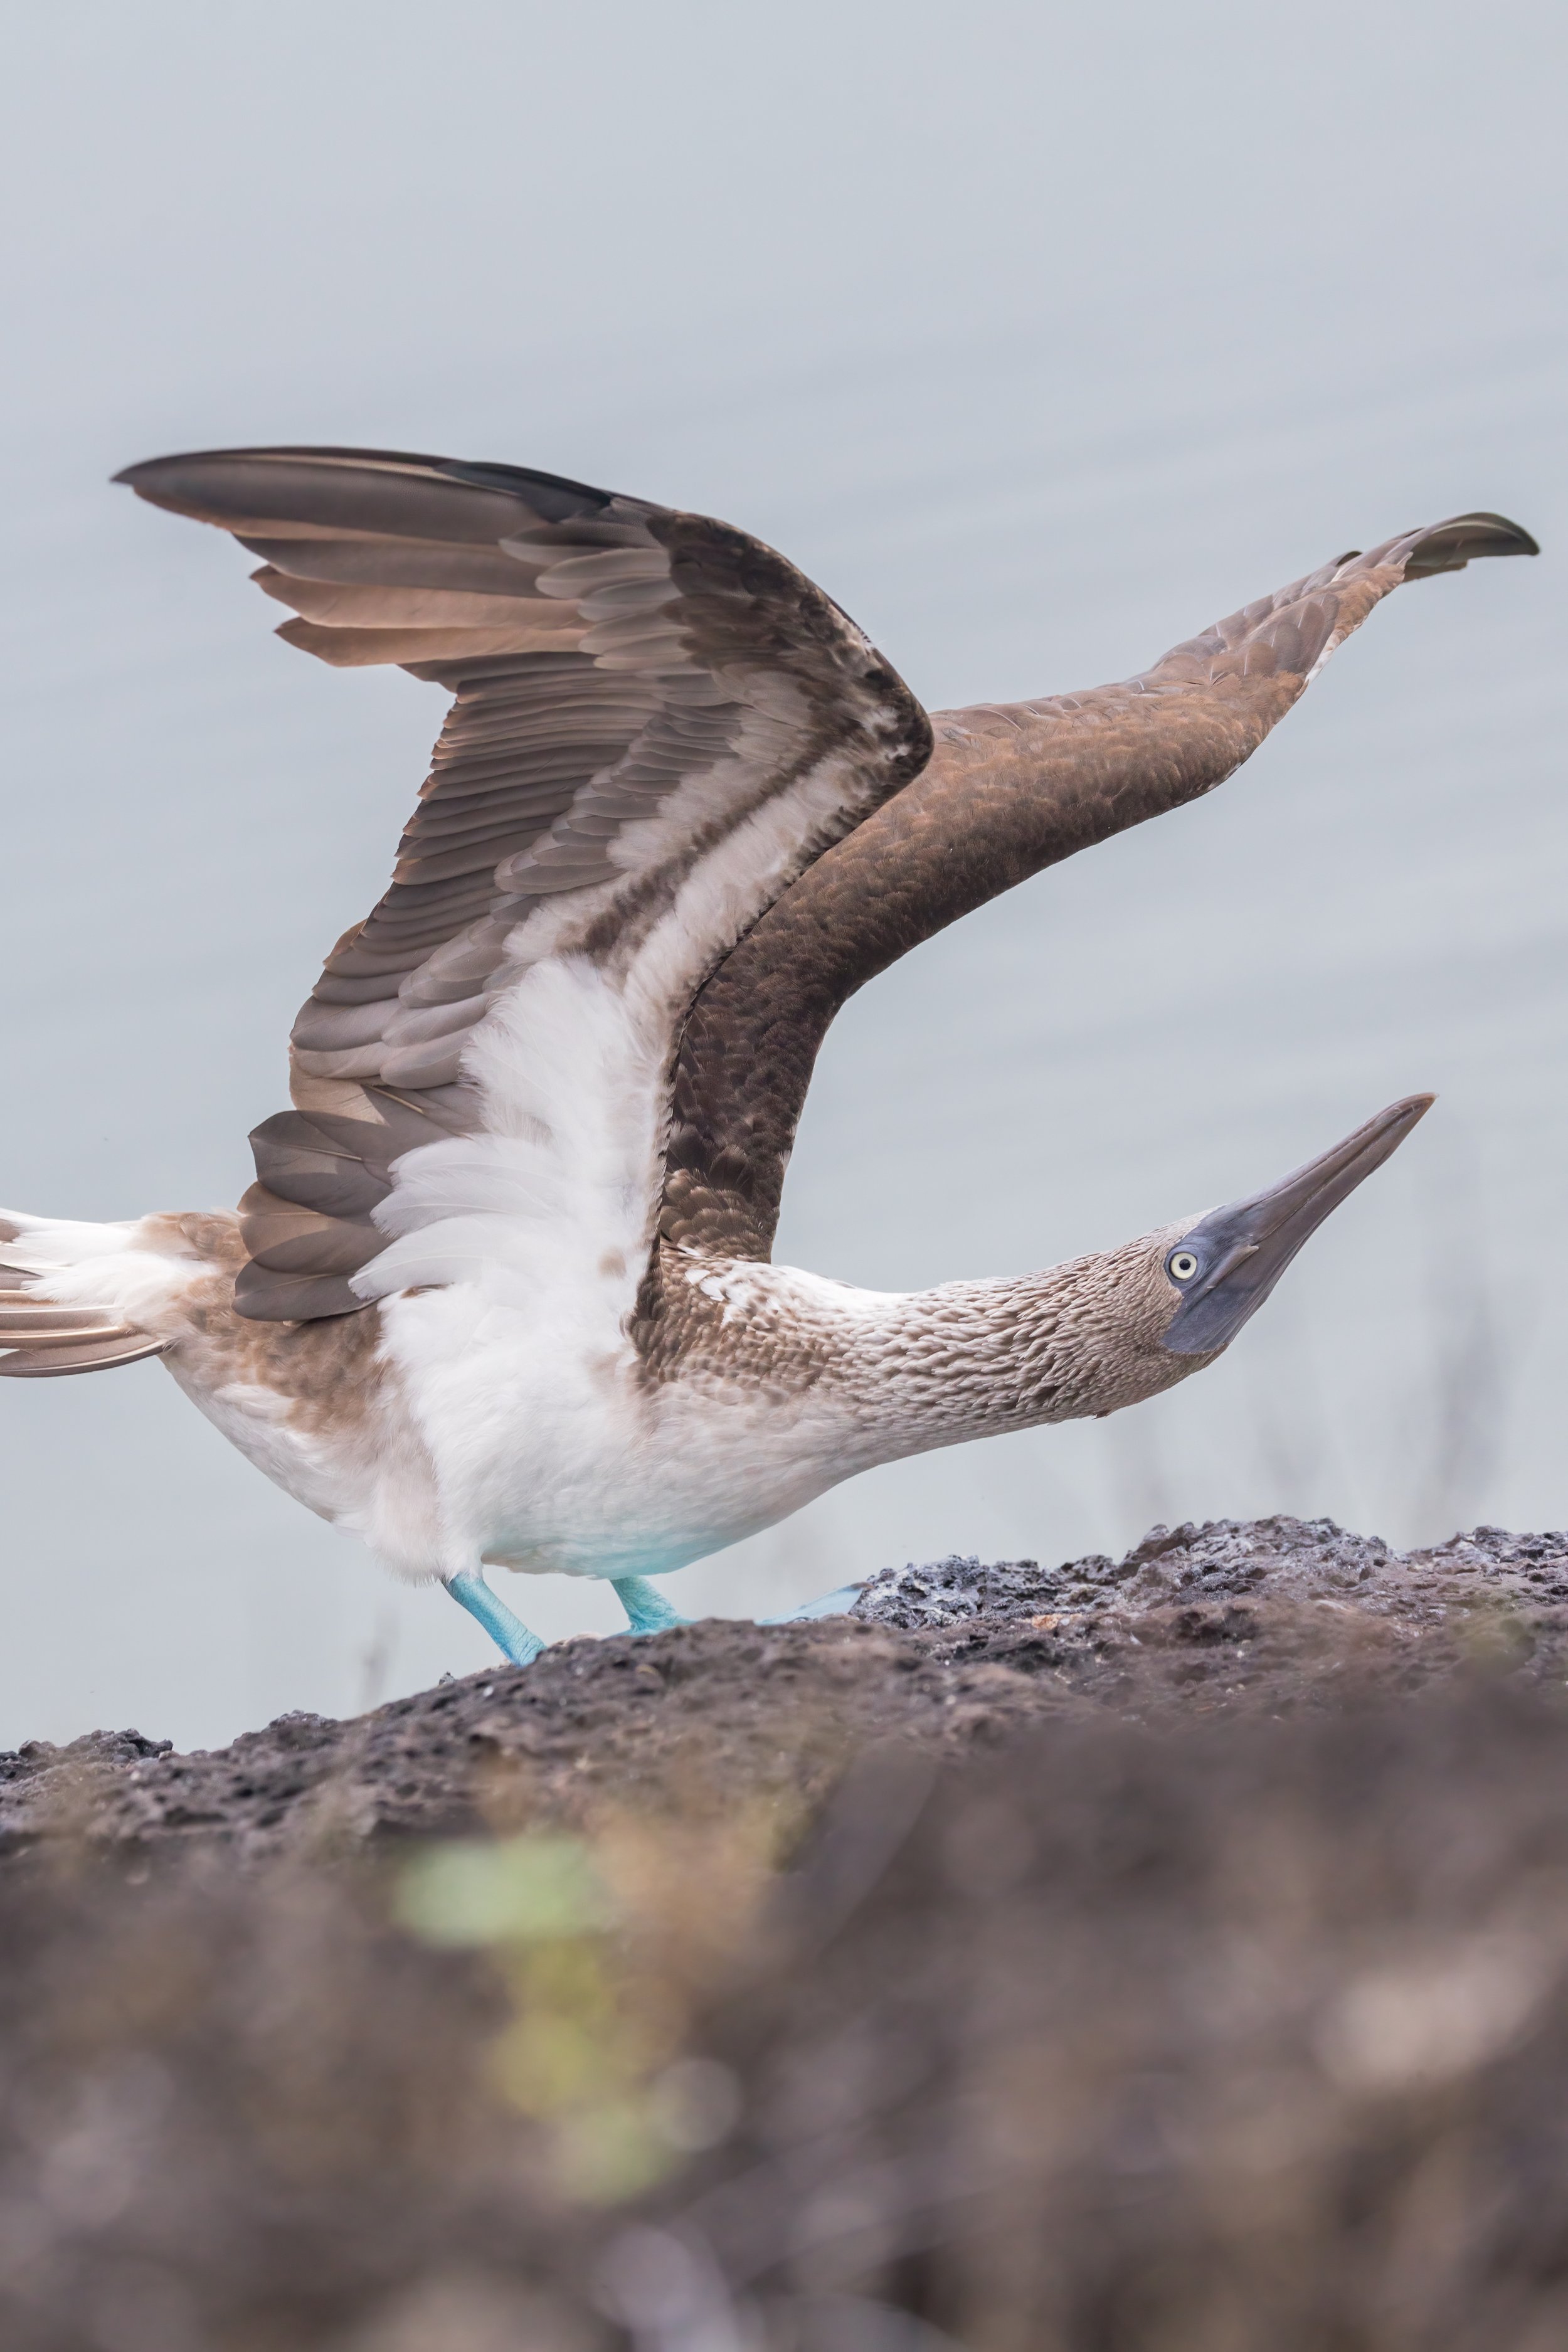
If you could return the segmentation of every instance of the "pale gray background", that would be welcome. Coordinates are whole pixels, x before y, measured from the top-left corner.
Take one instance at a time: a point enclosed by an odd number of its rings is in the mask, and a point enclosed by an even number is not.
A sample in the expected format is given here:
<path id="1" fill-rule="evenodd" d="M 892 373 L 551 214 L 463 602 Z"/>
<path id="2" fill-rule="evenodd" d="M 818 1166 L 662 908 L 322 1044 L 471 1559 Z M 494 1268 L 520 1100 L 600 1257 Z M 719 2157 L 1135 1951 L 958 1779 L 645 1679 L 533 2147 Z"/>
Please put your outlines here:
<path id="1" fill-rule="evenodd" d="M 781 1256 L 889 1287 L 1044 1263 L 1258 1186 L 1414 1087 L 1443 1099 L 1396 1161 L 1334 1220 L 1220 1368 L 1120 1420 L 933 1456 L 868 1477 L 668 1588 L 689 1607 L 750 1611 L 907 1557 L 1120 1550 L 1156 1517 L 1298 1509 L 1411 1540 L 1483 1517 L 1523 1527 L 1564 1521 L 1564 886 L 1561 665 L 1564 352 L 1561 10 L 1521 5 L 912 5 L 308 4 L 74 5 L 5 7 L 4 483 L 4 1201 L 86 1217 L 234 1201 L 248 1178 L 246 1129 L 284 1102 L 284 1036 L 328 944 L 380 891 L 441 705 L 400 675 L 333 673 L 279 646 L 233 546 L 105 487 L 119 465 L 173 448 L 278 439 L 380 444 L 525 462 L 731 518 L 782 546 L 854 611 L 931 705 L 1096 683 L 1345 547 L 1476 504 L 1516 515 L 1548 554 L 1407 589 L 1378 614 L 1250 768 L 1213 799 L 1037 880 L 924 949 L 849 1008 L 826 1052 L 790 1181 Z M 338 1713 L 486 1660 L 485 1638 L 437 1591 L 404 1592 L 245 1465 L 150 1364 L 99 1379 L 0 1388 L 5 1503 L 0 1744 L 110 1722 L 210 1743 L 290 1706 Z M 552 1581 L 508 1591 L 546 1633 L 615 1622 L 602 1589 Z"/>

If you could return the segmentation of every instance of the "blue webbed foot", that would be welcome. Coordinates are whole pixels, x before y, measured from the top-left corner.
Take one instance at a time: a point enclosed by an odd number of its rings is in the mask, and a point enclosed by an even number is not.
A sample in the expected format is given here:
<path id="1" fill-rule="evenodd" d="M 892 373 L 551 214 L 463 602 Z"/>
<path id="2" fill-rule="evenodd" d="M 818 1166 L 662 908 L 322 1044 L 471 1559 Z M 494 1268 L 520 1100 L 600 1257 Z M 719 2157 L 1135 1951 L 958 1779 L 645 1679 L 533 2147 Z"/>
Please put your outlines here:
<path id="1" fill-rule="evenodd" d="M 508 1659 L 518 1665 L 529 1665 L 541 1653 L 545 1644 L 489 1590 L 481 1571 L 463 1570 L 444 1580 L 445 1589 L 489 1632 Z"/>
<path id="2" fill-rule="evenodd" d="M 677 1612 L 648 1580 L 634 1576 L 611 1580 L 626 1612 L 630 1631 L 635 1634 L 652 1633 L 689 1622 Z M 779 1616 L 757 1622 L 776 1624 L 808 1621 L 848 1613 L 864 1588 L 858 1580 Z"/>
<path id="3" fill-rule="evenodd" d="M 842 1586 L 813 1601 L 802 1604 L 782 1615 L 757 1622 L 768 1624 L 783 1624 L 817 1620 L 849 1613 L 864 1589 L 865 1580 L 861 1580 Z"/>
<path id="4" fill-rule="evenodd" d="M 636 1576 L 611 1580 L 613 1587 L 626 1612 L 630 1632 L 639 1635 L 667 1630 L 689 1622 L 665 1599 L 649 1580 Z"/>

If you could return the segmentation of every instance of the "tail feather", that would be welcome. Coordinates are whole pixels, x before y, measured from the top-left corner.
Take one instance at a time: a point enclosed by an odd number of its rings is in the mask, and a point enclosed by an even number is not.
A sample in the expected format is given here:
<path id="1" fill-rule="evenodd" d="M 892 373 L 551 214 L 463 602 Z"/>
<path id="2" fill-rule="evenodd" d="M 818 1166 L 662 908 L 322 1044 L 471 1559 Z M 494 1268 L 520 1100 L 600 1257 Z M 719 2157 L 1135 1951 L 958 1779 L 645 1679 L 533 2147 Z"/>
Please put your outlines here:
<path id="1" fill-rule="evenodd" d="M 165 1353 L 170 1343 L 127 1330 L 112 1344 L 100 1341 L 15 1349 L 0 1356 L 0 1377 L 16 1378 L 63 1377 L 97 1371 Z"/>
<path id="2" fill-rule="evenodd" d="M 99 1370 L 164 1352 L 168 1344 L 118 1320 L 105 1311 L 55 1306 L 29 1289 L 0 1288 L 0 1377 L 21 1378 L 57 1377 Z M 0 1277 L 12 1276 L 20 1269 L 0 1266 Z"/>
<path id="3" fill-rule="evenodd" d="M 121 1319 L 111 1307 L 78 1302 L 60 1303 L 43 1295 L 37 1278 L 89 1252 L 68 1251 L 64 1257 L 47 1248 L 35 1259 L 28 1235 L 53 1227 L 57 1234 L 66 1229 L 49 1221 L 13 1216 L 0 1218 L 0 1240 L 8 1254 L 0 1268 L 0 1378 L 58 1377 L 96 1371 L 165 1352 L 170 1344 Z M 89 1229 L 69 1228 L 74 1239 Z"/>

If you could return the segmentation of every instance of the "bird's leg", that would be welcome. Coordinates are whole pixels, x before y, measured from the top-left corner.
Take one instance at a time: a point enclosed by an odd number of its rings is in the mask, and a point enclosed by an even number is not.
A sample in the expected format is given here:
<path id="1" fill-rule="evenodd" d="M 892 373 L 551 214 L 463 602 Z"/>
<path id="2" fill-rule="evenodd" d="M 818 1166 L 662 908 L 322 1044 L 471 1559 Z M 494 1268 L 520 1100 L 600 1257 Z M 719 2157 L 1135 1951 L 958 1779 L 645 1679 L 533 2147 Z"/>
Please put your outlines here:
<path id="1" fill-rule="evenodd" d="M 669 1629 L 689 1622 L 668 1602 L 649 1580 L 636 1576 L 612 1580 L 613 1587 L 626 1612 L 630 1631 L 635 1634 L 646 1634 Z"/>
<path id="2" fill-rule="evenodd" d="M 462 1570 L 442 1580 L 446 1590 L 486 1629 L 507 1657 L 515 1664 L 528 1665 L 540 1654 L 545 1644 L 491 1591 L 479 1570 Z"/>

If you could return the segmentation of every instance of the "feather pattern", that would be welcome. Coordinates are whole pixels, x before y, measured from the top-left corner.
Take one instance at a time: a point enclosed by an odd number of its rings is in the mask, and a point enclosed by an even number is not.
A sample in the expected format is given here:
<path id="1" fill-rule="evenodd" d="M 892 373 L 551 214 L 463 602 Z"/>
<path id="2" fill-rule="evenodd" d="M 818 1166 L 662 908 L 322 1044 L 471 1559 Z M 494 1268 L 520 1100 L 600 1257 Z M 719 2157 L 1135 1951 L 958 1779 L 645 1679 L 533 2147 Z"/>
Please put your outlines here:
<path id="1" fill-rule="evenodd" d="M 935 713 L 933 758 L 917 780 L 825 854 L 758 922 L 700 990 L 680 1037 L 660 1229 L 670 1245 L 763 1259 L 769 1256 L 789 1154 L 817 1051 L 836 1013 L 857 989 L 944 926 L 1054 862 L 1215 788 L 1259 746 L 1338 647 L 1402 582 L 1463 568 L 1472 559 L 1536 552 L 1532 537 L 1504 517 L 1486 512 L 1460 516 L 1343 555 L 1201 632 L 1131 678 L 1083 692 Z M 655 1264 L 642 1306 L 641 1341 L 652 1348 L 662 1299 Z"/>
<path id="2" fill-rule="evenodd" d="M 111 1309 L 75 1298 L 57 1301 L 37 1287 L 38 1277 L 57 1269 L 63 1261 L 58 1236 L 67 1236 L 66 1257 L 81 1246 L 83 1237 L 112 1234 L 117 1244 L 126 1230 L 0 1216 L 0 1234 L 10 1255 L 0 1272 L 0 1378 L 37 1378 L 84 1374 L 166 1352 L 169 1343 Z M 45 1232 L 51 1237 L 38 1252 L 36 1238 Z"/>
<path id="3" fill-rule="evenodd" d="M 254 1318 L 305 1319 L 353 1310 L 451 1253 L 408 1238 L 434 1213 L 408 1155 L 435 1152 L 447 1201 L 469 1136 L 475 1193 L 492 1200 L 495 1147 L 545 1150 L 515 1133 L 520 1117 L 552 1134 L 562 1123 L 531 1075 L 577 1049 L 608 1077 L 602 1031 L 620 1040 L 615 1083 L 637 1086 L 638 1150 L 616 1180 L 635 1197 L 645 1256 L 659 1195 L 668 1066 L 692 995 L 736 940 L 807 863 L 917 772 L 930 752 L 930 725 L 911 694 L 851 622 L 784 558 L 729 526 L 520 468 L 335 449 L 258 449 L 158 459 L 119 477 L 153 503 L 225 528 L 263 561 L 255 582 L 295 614 L 278 634 L 334 666 L 397 663 L 454 696 L 384 898 L 332 950 L 290 1041 L 295 1107 L 256 1131 L 258 1181 L 241 1204 L 247 1251 L 236 1300 Z M 565 987 L 529 979 L 547 962 L 577 974 Z M 588 1013 L 585 973 L 620 1009 Z M 501 1010 L 522 992 L 530 1020 Z"/>

